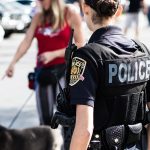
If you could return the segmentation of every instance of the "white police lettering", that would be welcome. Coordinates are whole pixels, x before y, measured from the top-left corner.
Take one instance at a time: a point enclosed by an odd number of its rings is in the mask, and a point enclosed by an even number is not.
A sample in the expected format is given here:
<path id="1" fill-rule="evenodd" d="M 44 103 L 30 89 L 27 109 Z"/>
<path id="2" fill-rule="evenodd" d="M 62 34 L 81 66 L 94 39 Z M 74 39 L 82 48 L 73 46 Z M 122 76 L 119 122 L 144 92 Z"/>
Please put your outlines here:
<path id="1" fill-rule="evenodd" d="M 134 76 L 132 74 L 131 64 L 129 64 L 128 67 L 128 81 L 132 82 L 133 81 L 135 80 Z"/>
<path id="2" fill-rule="evenodd" d="M 121 83 L 125 82 L 127 78 L 127 65 L 123 63 L 121 63 L 119 67 L 119 69 L 118 76 Z"/>
<path id="3" fill-rule="evenodd" d="M 106 81 L 110 84 L 114 84 L 131 83 L 137 83 L 139 82 L 148 80 L 150 77 L 150 60 L 144 59 L 137 60 L 139 59 L 135 60 L 137 61 L 133 60 L 134 61 L 112 62 L 110 61 L 108 64 L 108 81 Z"/>
<path id="4" fill-rule="evenodd" d="M 146 79 L 148 79 L 150 75 L 150 60 L 147 60 L 146 67 Z"/>
<path id="5" fill-rule="evenodd" d="M 144 68 L 146 71 L 145 66 L 146 66 L 145 62 L 141 61 L 139 64 L 139 77 L 142 81 L 145 77 L 145 75 Z"/>
<path id="6" fill-rule="evenodd" d="M 135 62 L 135 81 L 137 81 L 138 73 L 138 64 L 139 63 Z"/>
<path id="7" fill-rule="evenodd" d="M 109 83 L 112 83 L 112 77 L 117 75 L 117 65 L 115 64 L 109 64 Z"/>

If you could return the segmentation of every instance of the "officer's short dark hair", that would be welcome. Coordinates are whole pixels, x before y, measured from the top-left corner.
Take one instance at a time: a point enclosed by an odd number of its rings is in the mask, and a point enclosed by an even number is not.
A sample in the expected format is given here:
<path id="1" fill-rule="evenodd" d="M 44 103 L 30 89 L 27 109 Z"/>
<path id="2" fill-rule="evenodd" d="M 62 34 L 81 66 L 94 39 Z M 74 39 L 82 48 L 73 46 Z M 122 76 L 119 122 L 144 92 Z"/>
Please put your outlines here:
<path id="1" fill-rule="evenodd" d="M 97 17 L 102 21 L 104 18 L 112 17 L 116 12 L 118 8 L 119 2 L 121 0 L 84 0 L 87 5 L 88 5 L 96 11 L 96 13 Z M 95 21 L 94 19 L 93 21 Z M 97 21 L 98 23 L 98 20 Z"/>

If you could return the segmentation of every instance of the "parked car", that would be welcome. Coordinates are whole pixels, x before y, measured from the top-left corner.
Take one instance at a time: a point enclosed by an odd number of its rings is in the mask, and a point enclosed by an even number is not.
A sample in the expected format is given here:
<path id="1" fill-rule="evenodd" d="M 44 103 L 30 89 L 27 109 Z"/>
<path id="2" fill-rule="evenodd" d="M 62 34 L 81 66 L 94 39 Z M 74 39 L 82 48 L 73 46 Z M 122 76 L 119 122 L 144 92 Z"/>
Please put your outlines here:
<path id="1" fill-rule="evenodd" d="M 7 6 L 7 1 L 5 0 L 6 1 L 1 0 L 0 3 L 0 8 L 1 18 L 0 23 L 3 28 L 4 28 L 5 32 L 5 37 L 9 36 L 12 32 L 17 30 L 18 31 L 24 30 L 30 23 L 31 22 L 31 18 L 26 14 L 22 12 L 24 11 L 18 10 L 12 6 L 8 5 Z"/>
<path id="2" fill-rule="evenodd" d="M 25 6 L 29 8 L 31 11 L 30 16 L 33 17 L 37 12 L 41 11 L 41 9 L 39 5 L 39 1 L 37 0 L 16 0 L 16 2 L 20 3 Z"/>
<path id="3" fill-rule="evenodd" d="M 20 3 L 15 1 L 16 0 L 10 0 L 5 3 L 8 7 L 12 7 L 17 10 L 21 11 L 25 14 L 26 14 L 31 17 L 32 8 L 31 8 Z"/>

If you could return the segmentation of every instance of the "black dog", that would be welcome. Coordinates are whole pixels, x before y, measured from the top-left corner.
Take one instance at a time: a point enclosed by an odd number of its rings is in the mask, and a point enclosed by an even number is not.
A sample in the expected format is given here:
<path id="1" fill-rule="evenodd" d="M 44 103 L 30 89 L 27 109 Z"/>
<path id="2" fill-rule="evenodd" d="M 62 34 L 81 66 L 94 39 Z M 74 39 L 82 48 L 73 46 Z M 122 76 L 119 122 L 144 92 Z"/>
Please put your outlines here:
<path id="1" fill-rule="evenodd" d="M 58 130 L 54 130 L 47 126 L 42 126 L 30 128 L 20 130 L 18 129 L 9 129 L 2 126 L 0 126 L 0 150 L 61 150 L 62 139 L 60 133 L 58 133 Z M 57 137 L 57 141 L 56 139 Z"/>

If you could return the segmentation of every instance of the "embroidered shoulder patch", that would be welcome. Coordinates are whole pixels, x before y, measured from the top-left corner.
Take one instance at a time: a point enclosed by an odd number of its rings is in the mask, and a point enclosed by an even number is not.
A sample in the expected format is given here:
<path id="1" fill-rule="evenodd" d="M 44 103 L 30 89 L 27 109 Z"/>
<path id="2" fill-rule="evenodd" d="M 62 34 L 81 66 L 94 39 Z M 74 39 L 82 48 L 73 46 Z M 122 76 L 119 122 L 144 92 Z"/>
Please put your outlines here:
<path id="1" fill-rule="evenodd" d="M 85 60 L 78 57 L 74 57 L 72 61 L 72 64 L 70 76 L 70 81 L 69 85 L 72 86 L 76 84 L 77 82 L 78 84 L 78 81 L 82 80 L 83 81 L 84 79 L 83 74 L 85 70 L 86 65 L 86 61 Z M 82 76 L 82 79 L 81 78 Z"/>

